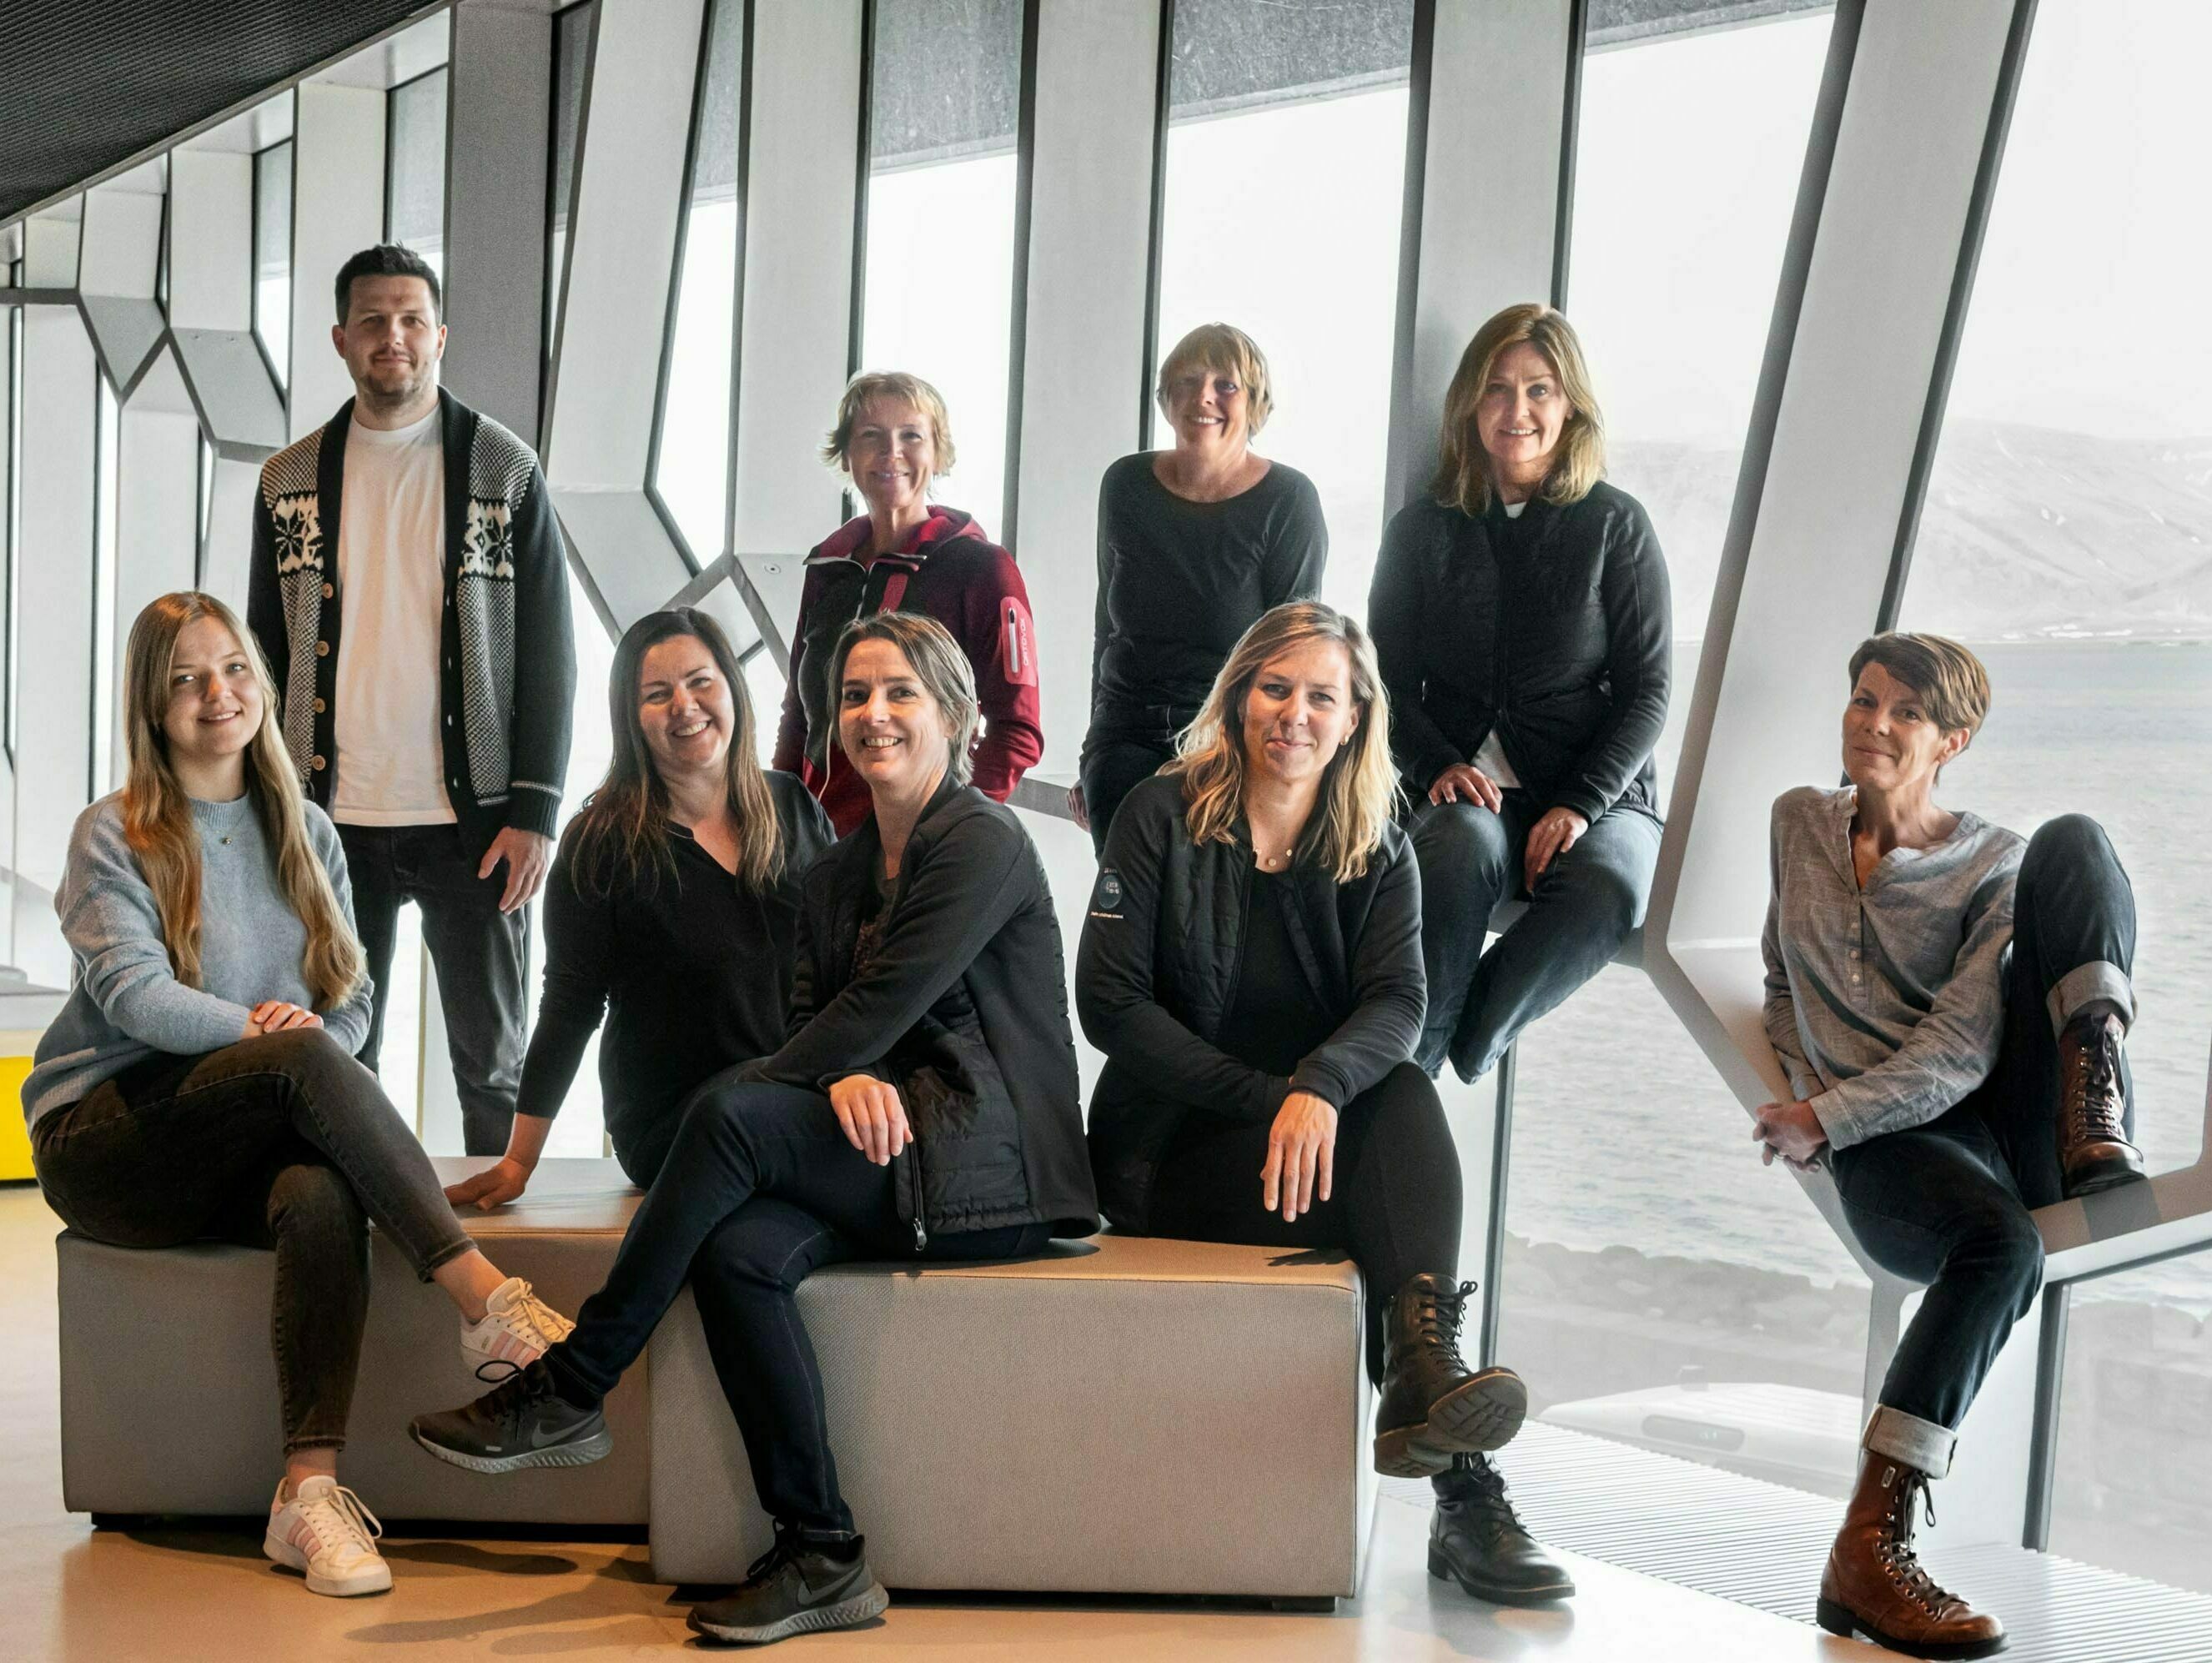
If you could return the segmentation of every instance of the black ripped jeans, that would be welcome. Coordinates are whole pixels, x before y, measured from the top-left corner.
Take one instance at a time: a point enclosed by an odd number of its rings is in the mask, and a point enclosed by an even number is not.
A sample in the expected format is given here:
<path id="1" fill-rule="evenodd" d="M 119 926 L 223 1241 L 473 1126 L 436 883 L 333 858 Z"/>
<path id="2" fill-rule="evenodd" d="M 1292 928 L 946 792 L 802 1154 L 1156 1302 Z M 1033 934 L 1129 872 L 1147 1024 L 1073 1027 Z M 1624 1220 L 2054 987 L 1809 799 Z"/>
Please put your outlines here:
<path id="1" fill-rule="evenodd" d="M 428 1157 L 370 1073 L 320 1029 L 297 1029 L 239 1042 L 202 1056 L 154 1055 L 40 1119 L 31 1132 L 35 1170 L 50 1205 L 74 1231 L 108 1245 L 156 1249 L 210 1238 L 276 1251 L 272 1339 L 279 1380 L 286 1452 L 343 1446 L 368 1302 L 367 1220 L 374 1219 L 422 1278 L 474 1246 L 447 1202 Z"/>

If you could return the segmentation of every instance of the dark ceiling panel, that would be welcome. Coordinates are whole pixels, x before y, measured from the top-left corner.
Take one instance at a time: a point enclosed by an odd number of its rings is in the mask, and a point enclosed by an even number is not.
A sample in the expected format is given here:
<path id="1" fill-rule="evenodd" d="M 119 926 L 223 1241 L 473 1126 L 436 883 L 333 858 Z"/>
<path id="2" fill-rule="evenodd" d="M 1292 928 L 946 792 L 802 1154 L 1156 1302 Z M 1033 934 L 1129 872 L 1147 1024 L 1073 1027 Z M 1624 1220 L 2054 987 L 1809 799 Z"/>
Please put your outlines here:
<path id="1" fill-rule="evenodd" d="M 0 222 L 382 33 L 421 9 L 424 0 L 0 0 Z"/>

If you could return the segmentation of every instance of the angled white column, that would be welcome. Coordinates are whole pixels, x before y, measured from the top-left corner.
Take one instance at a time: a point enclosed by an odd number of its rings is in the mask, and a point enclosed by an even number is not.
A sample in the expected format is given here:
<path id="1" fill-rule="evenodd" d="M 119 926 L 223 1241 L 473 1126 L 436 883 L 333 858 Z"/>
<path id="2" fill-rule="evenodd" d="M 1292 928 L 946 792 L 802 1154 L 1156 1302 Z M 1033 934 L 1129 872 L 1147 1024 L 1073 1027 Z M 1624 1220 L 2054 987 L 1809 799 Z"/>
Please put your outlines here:
<path id="1" fill-rule="evenodd" d="M 116 597 L 112 659 L 118 677 L 125 660 L 123 649 L 134 619 L 147 603 L 163 593 L 195 586 L 198 551 L 198 420 L 173 353 L 159 351 L 121 408 L 118 450 L 118 478 L 116 553 Z M 124 715 L 118 685 L 112 752 L 119 774 L 126 752 L 123 734 Z"/>
<path id="2" fill-rule="evenodd" d="M 32 289 L 73 289 L 77 282 L 82 197 L 23 222 L 22 284 Z"/>
<path id="3" fill-rule="evenodd" d="M 1156 0 L 1042 0 L 1037 10 L 1027 281 L 1023 317 L 1019 463 L 1013 485 L 1020 559 L 1034 610 L 1043 707 L 1044 756 L 1035 774 L 1071 784 L 1089 715 L 1098 482 L 1110 463 L 1141 445 L 1146 319 L 1162 9 Z"/>
<path id="4" fill-rule="evenodd" d="M 1508 304 L 1553 299 L 1569 71 L 1583 44 L 1573 35 L 1571 0 L 1437 0 L 1427 72 L 1426 126 L 1411 136 L 1422 184 L 1407 206 L 1419 219 L 1401 246 L 1413 257 L 1411 312 L 1401 310 L 1383 500 L 1395 511 L 1422 488 L 1434 468 L 1443 396 L 1465 346 L 1480 324 Z"/>
<path id="5" fill-rule="evenodd" d="M 288 441 L 285 407 L 252 332 L 253 158 L 247 150 L 186 148 L 171 153 L 171 197 L 169 326 L 186 389 L 204 430 L 221 457 L 231 462 L 255 463 Z M 244 518 L 233 526 L 219 513 L 210 519 L 210 543 L 244 538 Z M 317 315 L 329 316 L 326 300 Z"/>
<path id="6" fill-rule="evenodd" d="M 295 440 L 324 423 L 354 390 L 331 343 L 333 280 L 347 257 L 383 240 L 386 102 L 383 88 L 308 82 L 297 88 L 295 132 L 289 435 Z"/>
<path id="7" fill-rule="evenodd" d="M 87 192 L 83 203 L 78 301 L 106 375 L 119 394 L 126 394 L 150 361 L 166 326 L 155 299 L 164 211 L 166 164 L 155 164 Z"/>
<path id="8" fill-rule="evenodd" d="M 702 0 L 600 0 L 577 164 L 576 191 L 543 440 L 543 461 L 574 558 L 617 629 L 662 604 L 693 575 L 645 491 L 696 76 L 701 69 Z"/>
<path id="9" fill-rule="evenodd" d="M 819 460 L 820 435 L 830 426 L 850 362 L 860 100 L 862 95 L 860 0 L 753 0 L 750 80 L 746 89 L 741 319 L 737 361 L 733 548 L 748 555 L 800 554 L 836 526 L 842 513 L 841 483 Z M 787 640 L 790 617 L 774 620 Z"/>

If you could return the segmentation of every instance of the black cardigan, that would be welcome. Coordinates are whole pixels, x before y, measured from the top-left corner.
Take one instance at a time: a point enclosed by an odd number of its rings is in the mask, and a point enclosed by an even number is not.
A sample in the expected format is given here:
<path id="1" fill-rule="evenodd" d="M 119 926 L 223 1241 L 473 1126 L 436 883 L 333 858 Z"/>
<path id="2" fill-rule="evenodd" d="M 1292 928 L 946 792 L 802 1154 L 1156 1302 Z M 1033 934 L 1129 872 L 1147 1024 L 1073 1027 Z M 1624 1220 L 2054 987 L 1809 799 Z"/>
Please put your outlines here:
<path id="1" fill-rule="evenodd" d="M 784 851 L 784 871 L 763 894 L 729 874 L 680 826 L 669 828 L 673 871 L 655 866 L 635 877 L 620 871 L 610 885 L 578 885 L 574 856 L 577 820 L 565 831 L 544 894 L 546 960 L 539 1012 L 522 1071 L 517 1112 L 550 1119 L 560 1111 L 591 1035 L 606 1016 L 599 1061 L 606 1131 L 625 1161 L 677 1114 L 698 1084 L 725 1068 L 772 1053 L 785 1039 L 801 876 L 835 841 L 826 816 L 799 780 L 772 771 L 766 777 Z"/>
<path id="2" fill-rule="evenodd" d="M 1479 518 L 1423 497 L 1395 515 L 1386 531 L 1370 590 L 1369 622 L 1391 706 L 1393 745 L 1411 799 L 1419 804 L 1447 765 L 1470 762 L 1494 726 L 1515 774 L 1543 809 L 1565 805 L 1593 822 L 1618 803 L 1658 813 L 1653 754 L 1666 718 L 1670 671 L 1671 612 L 1666 566 L 1645 513 L 1632 496 L 1601 482 L 1579 501 L 1562 506 L 1532 498 L 1517 523 L 1496 501 Z"/>
<path id="3" fill-rule="evenodd" d="M 1125 798 L 1109 836 L 1078 956 L 1076 998 L 1085 1034 L 1108 1058 L 1090 1108 L 1090 1150 L 1107 1217 L 1118 1229 L 1145 1230 L 1158 1164 L 1186 1114 L 1199 1111 L 1249 1125 L 1271 1121 L 1290 1090 L 1310 1090 L 1341 1109 L 1412 1054 L 1425 1011 L 1419 873 L 1404 833 L 1389 824 L 1364 876 L 1341 885 L 1304 849 L 1290 871 L 1297 905 L 1287 919 L 1298 956 L 1322 1007 L 1337 1014 L 1337 1029 L 1287 1079 L 1269 1076 L 1220 1051 L 1215 1042 L 1235 998 L 1255 855 L 1241 820 L 1233 843 L 1194 844 L 1187 830 L 1181 779 L 1155 774 Z"/>
<path id="4" fill-rule="evenodd" d="M 906 847 L 874 953 L 862 975 L 852 971 L 865 898 L 874 893 L 881 847 L 873 815 L 812 865 L 803 879 L 788 1039 L 778 1052 L 746 1069 L 747 1077 L 819 1089 L 854 1073 L 869 1073 L 898 1086 L 916 1140 L 893 1164 L 896 1204 L 922 1245 L 927 1232 L 959 1233 L 1044 1222 L 1058 1237 L 1087 1236 L 1097 1229 L 1097 1199 L 1085 1151 L 1060 932 L 1042 861 L 1015 813 L 948 777 L 924 810 Z"/>

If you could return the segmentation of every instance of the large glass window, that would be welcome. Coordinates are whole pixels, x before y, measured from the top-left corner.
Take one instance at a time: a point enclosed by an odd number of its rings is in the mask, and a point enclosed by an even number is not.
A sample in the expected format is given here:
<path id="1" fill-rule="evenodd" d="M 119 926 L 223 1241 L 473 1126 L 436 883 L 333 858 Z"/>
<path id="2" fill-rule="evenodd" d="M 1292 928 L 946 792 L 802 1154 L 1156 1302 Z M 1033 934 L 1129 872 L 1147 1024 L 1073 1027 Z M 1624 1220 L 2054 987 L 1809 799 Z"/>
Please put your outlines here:
<path id="1" fill-rule="evenodd" d="M 443 260 L 448 71 L 441 66 L 392 88 L 388 96 L 386 197 L 386 235 L 390 240 L 412 249 L 443 277 Z"/>
<path id="2" fill-rule="evenodd" d="M 290 341 L 292 215 L 294 146 L 290 139 L 260 150 L 254 157 L 253 264 L 252 325 L 281 389 L 289 384 Z"/>
<path id="3" fill-rule="evenodd" d="M 1004 531 L 1022 19 L 1020 0 L 877 0 L 873 13 L 860 363 L 865 369 L 908 371 L 932 383 L 945 399 L 957 449 L 957 468 L 935 487 L 938 499 L 972 513 L 994 537 Z"/>
<path id="4" fill-rule="evenodd" d="M 738 204 L 737 183 L 744 0 L 713 0 L 704 48 L 675 297 L 673 333 L 666 359 L 650 487 L 686 547 L 695 569 L 717 559 L 723 549 L 728 481 Z"/>
<path id="5" fill-rule="evenodd" d="M 1815 1490 L 1840 1491 L 1853 1471 L 1870 1291 L 1848 1252 L 1782 1168 L 1759 1167 L 1741 1109 L 1642 971 L 1613 966 L 1524 1033 L 1516 1048 L 1500 1353 L 1534 1384 L 1546 1419 Z M 1644 33 L 1617 46 L 1594 35 L 1583 64 L 1566 311 L 1580 332 L 1607 422 L 1611 478 L 1649 508 L 1673 578 L 1675 691 L 1661 755 L 1664 802 L 1729 514 L 1832 20 L 1824 13 L 1701 33 Z M 1778 1417 L 1794 1429 L 1778 1445 L 1749 1435 Z"/>
<path id="6" fill-rule="evenodd" d="M 119 405 L 105 375 L 95 370 L 97 398 L 94 496 L 94 603 L 90 663 L 91 737 L 88 796 L 97 799 L 113 786 L 117 657 L 115 648 L 118 525 L 119 511 Z"/>
<path id="7" fill-rule="evenodd" d="M 548 173 L 548 252 L 545 288 L 544 350 L 550 360 L 564 277 L 568 227 L 578 148 L 583 119 L 585 90 L 597 0 L 584 0 L 557 13 L 553 22 L 553 47 L 551 148 Z"/>
<path id="8" fill-rule="evenodd" d="M 1323 598 L 1362 617 L 1384 517 L 1383 489 L 1401 234 L 1413 0 L 1188 0 L 1175 6 L 1158 286 L 1158 352 L 1164 354 L 1192 326 L 1218 320 L 1243 329 L 1267 356 L 1275 410 L 1255 447 L 1311 476 L 1325 511 L 1331 548 Z M 1173 444 L 1165 422 L 1149 403 L 1153 445 Z"/>

